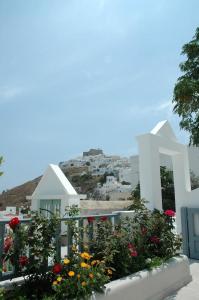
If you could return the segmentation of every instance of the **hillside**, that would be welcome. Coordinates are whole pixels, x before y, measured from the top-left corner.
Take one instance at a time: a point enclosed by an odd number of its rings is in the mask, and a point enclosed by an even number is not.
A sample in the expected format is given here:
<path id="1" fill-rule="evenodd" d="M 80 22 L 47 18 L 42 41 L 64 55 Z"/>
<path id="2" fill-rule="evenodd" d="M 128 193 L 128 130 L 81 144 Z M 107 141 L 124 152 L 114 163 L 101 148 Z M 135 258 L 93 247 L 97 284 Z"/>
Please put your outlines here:
<path id="1" fill-rule="evenodd" d="M 20 185 L 0 194 L 0 209 L 5 209 L 6 206 L 14 206 L 18 207 L 30 204 L 30 201 L 26 200 L 26 196 L 31 195 L 35 189 L 39 182 L 41 178 L 41 176 L 36 178 L 21 185 Z"/>
<path id="2" fill-rule="evenodd" d="M 0 209 L 5 209 L 6 206 L 13 206 L 20 207 L 31 203 L 30 202 L 29 200 L 26 200 L 26 196 L 32 195 L 41 178 L 41 176 L 40 176 L 21 185 L 13 188 L 7 191 L 0 194 Z M 103 176 L 91 176 L 88 171 L 88 168 L 84 167 L 79 168 L 73 167 L 64 170 L 65 174 L 78 193 L 85 194 L 86 194 L 90 197 L 94 196 L 93 193 L 94 189 Z"/>

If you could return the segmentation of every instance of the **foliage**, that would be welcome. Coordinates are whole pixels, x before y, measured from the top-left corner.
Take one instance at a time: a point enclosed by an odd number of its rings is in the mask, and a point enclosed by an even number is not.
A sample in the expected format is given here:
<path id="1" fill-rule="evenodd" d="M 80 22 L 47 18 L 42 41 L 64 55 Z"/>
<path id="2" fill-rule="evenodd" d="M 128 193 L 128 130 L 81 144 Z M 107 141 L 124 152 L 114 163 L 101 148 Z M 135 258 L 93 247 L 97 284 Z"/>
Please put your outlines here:
<path id="1" fill-rule="evenodd" d="M 130 185 L 130 182 L 124 181 L 122 181 L 121 184 L 124 185 Z"/>
<path id="2" fill-rule="evenodd" d="M 35 299 L 49 300 L 68 299 L 89 299 L 93 292 L 103 292 L 104 284 L 111 280 L 120 278 L 146 268 L 150 269 L 160 264 L 169 258 L 177 254 L 181 245 L 181 238 L 174 233 L 174 228 L 173 224 L 175 212 L 171 210 L 163 212 L 156 210 L 151 212 L 146 208 L 144 200 L 139 200 L 140 204 L 135 207 L 131 217 L 129 218 L 116 219 L 114 225 L 107 216 L 87 216 L 88 225 L 85 227 L 77 226 L 76 216 L 79 212 L 78 207 L 74 206 L 66 211 L 69 216 L 67 223 L 71 230 L 71 240 L 73 244 L 68 256 L 61 260 L 55 255 L 56 242 L 55 237 L 58 229 L 60 220 L 53 214 L 49 220 L 37 213 L 34 214 L 30 226 L 22 226 L 18 219 L 12 219 L 9 223 L 11 228 L 8 240 L 4 242 L 4 260 L 12 259 L 15 264 L 18 275 L 24 276 L 25 284 L 10 292 L 6 292 L 4 300 L 9 300 L 14 299 L 18 300 Z M 52 267 L 50 271 L 46 270 L 48 258 L 52 258 Z M 86 242 L 82 237 L 87 235 Z"/>
<path id="3" fill-rule="evenodd" d="M 3 162 L 3 158 L 4 157 L 0 156 L 0 167 Z M 3 174 L 3 172 L 0 172 L 0 176 L 4 175 Z"/>
<path id="4" fill-rule="evenodd" d="M 195 35 L 191 41 L 182 47 L 182 54 L 187 56 L 187 60 L 180 64 L 180 69 L 184 74 L 180 77 L 178 79 L 174 89 L 173 101 L 174 105 L 174 112 L 178 114 L 181 117 L 180 126 L 183 130 L 184 129 L 190 133 L 190 144 L 198 146 L 199 144 L 199 130 L 198 132 L 199 124 L 199 26 L 196 30 Z"/>
<path id="5" fill-rule="evenodd" d="M 162 200 L 162 204 L 163 210 L 171 209 L 175 211 L 175 192 L 174 188 L 173 171 L 169 170 L 165 166 L 161 166 L 160 168 L 161 182 Z M 147 202 L 147 201 L 143 199 L 140 202 L 140 184 L 139 182 L 133 191 L 132 190 L 131 197 L 129 197 L 129 200 L 132 200 L 132 205 L 129 206 L 128 209 L 131 210 L 142 208 Z M 190 172 L 191 188 L 195 189 L 199 187 L 199 177 L 195 175 L 193 171 Z"/>
<path id="6" fill-rule="evenodd" d="M 143 201 L 140 199 L 141 205 L 133 210 L 134 212 L 131 218 L 122 219 L 120 224 L 116 225 L 113 232 L 112 224 L 108 219 L 102 222 L 97 222 L 92 240 L 90 245 L 90 249 L 93 254 L 95 259 L 100 259 L 104 260 L 107 266 L 113 270 L 113 280 L 130 274 L 145 268 L 150 268 L 158 263 L 164 261 L 178 253 L 181 246 L 181 238 L 173 232 L 174 228 L 173 222 L 175 213 L 171 210 L 163 212 L 156 210 L 152 212 L 145 207 Z M 150 258 L 150 263 L 146 260 Z"/>
<path id="7" fill-rule="evenodd" d="M 136 198 L 131 198 L 132 202 L 132 204 L 126 208 L 129 210 L 134 210 L 132 211 L 140 210 L 144 210 L 146 203 L 149 203 L 144 199 L 142 199 L 138 197 L 134 197 Z"/>
<path id="8" fill-rule="evenodd" d="M 161 178 L 162 196 L 162 205 L 164 210 L 171 209 L 175 211 L 175 195 L 174 186 L 173 175 L 173 171 L 172 171 L 168 169 L 164 166 L 161 166 L 160 169 Z"/>
<path id="9" fill-rule="evenodd" d="M 192 190 L 198 188 L 199 188 L 199 176 L 196 176 L 193 171 L 190 172 L 191 182 L 191 188 Z"/>
<path id="10" fill-rule="evenodd" d="M 175 194 L 174 190 L 173 173 L 172 171 L 168 169 L 164 166 L 160 166 L 161 185 L 162 189 L 162 205 L 164 210 L 169 209 L 169 208 L 175 211 Z M 139 182 L 133 191 L 132 190 L 131 196 L 129 199 L 133 201 L 133 204 L 128 208 L 131 210 L 138 208 L 141 203 L 140 200 L 140 184 Z M 147 202 L 146 201 L 142 200 L 144 206 Z"/>
<path id="11" fill-rule="evenodd" d="M 0 300 L 4 300 L 4 298 L 5 290 L 2 288 L 0 288 Z"/>
<path id="12" fill-rule="evenodd" d="M 104 284 L 108 282 L 109 280 L 108 272 L 110 272 L 105 266 L 104 261 L 99 261 L 93 260 L 91 255 L 87 252 L 79 253 L 74 246 L 74 250 L 71 256 L 64 259 L 60 265 L 60 269 L 56 273 L 54 270 L 54 279 L 52 285 L 56 295 L 56 299 L 89 299 L 93 291 L 102 292 Z"/>
<path id="13" fill-rule="evenodd" d="M 140 183 L 138 183 L 133 191 L 132 190 L 131 197 L 128 199 L 140 199 Z"/>
<path id="14" fill-rule="evenodd" d="M 57 231 L 59 227 L 59 220 L 54 214 L 48 219 L 36 212 L 32 215 L 32 219 L 30 225 L 21 225 L 12 219 L 9 224 L 13 227 L 9 235 L 11 242 L 6 249 L 4 245 L 4 253 L 3 257 L 4 261 L 10 260 L 15 266 L 15 273 L 19 276 L 24 276 L 25 282 L 21 289 L 23 290 L 19 293 L 26 295 L 30 299 L 38 299 L 42 293 L 50 288 L 50 282 L 51 274 L 47 272 L 48 257 L 51 257 L 55 262 L 58 258 L 56 256 L 56 246 L 55 239 Z"/>

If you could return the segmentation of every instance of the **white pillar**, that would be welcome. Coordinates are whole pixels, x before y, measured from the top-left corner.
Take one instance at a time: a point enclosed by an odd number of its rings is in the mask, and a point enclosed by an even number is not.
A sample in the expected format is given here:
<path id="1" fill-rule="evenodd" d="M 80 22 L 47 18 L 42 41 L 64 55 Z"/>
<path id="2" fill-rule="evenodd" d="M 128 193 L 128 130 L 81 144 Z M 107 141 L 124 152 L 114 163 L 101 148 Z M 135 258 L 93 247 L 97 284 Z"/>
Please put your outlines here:
<path id="1" fill-rule="evenodd" d="M 152 134 L 148 134 L 137 137 L 139 148 L 139 165 L 140 183 L 141 197 L 148 201 L 147 207 L 152 210 L 155 208 L 161 210 L 162 208 L 162 200 L 161 187 L 160 170 L 160 166 L 159 151 L 153 138 Z"/>

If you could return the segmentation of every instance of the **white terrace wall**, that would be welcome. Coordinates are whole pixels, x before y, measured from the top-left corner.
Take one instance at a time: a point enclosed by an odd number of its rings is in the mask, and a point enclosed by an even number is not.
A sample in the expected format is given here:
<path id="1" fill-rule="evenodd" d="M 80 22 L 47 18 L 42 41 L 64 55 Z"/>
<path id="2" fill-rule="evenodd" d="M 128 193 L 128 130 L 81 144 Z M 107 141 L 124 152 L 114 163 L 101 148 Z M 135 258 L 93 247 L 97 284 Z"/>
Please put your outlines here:
<path id="1" fill-rule="evenodd" d="M 139 165 L 140 179 L 141 197 L 149 201 L 148 206 L 151 209 L 157 208 L 158 209 L 162 209 L 161 181 L 160 178 L 160 168 L 159 153 L 162 153 L 171 156 L 172 160 L 173 168 L 175 192 L 176 214 L 177 233 L 181 233 L 181 206 L 192 207 L 199 207 L 199 189 L 191 191 L 189 164 L 187 150 L 187 146 L 179 143 L 168 121 L 162 121 L 156 125 L 156 127 L 149 133 L 137 137 L 139 148 Z"/>

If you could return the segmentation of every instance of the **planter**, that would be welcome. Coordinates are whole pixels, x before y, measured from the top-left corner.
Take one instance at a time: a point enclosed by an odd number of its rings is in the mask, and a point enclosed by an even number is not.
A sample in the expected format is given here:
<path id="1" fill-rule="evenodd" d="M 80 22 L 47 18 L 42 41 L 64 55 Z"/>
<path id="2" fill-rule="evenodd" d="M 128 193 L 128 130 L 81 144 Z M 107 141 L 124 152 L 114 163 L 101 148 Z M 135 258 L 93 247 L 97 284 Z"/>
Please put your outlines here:
<path id="1" fill-rule="evenodd" d="M 97 295 L 92 299 L 101 300 L 105 299 L 112 300 L 122 300 L 120 299 L 129 300 L 160 300 L 174 293 L 174 292 L 190 282 L 192 279 L 190 272 L 189 262 L 187 257 L 183 255 L 180 255 L 169 260 L 161 266 L 150 271 L 144 270 L 133 274 L 124 278 L 119 279 L 111 282 L 106 285 L 105 295 Z"/>
<path id="2" fill-rule="evenodd" d="M 111 300 L 122 300 L 120 299 L 129 300 L 161 300 L 168 296 L 172 294 L 179 289 L 190 282 L 192 278 L 190 274 L 190 270 L 188 258 L 184 255 L 180 255 L 169 260 L 161 266 L 150 271 L 146 270 L 140 271 L 131 275 L 111 282 L 106 285 L 105 294 L 97 294 L 92 296 L 90 300 L 102 300 L 106 299 Z M 19 284 L 23 282 L 23 278 L 17 278 L 12 281 L 8 280 L 0 283 L 0 287 L 10 289 L 14 288 L 14 284 Z"/>

